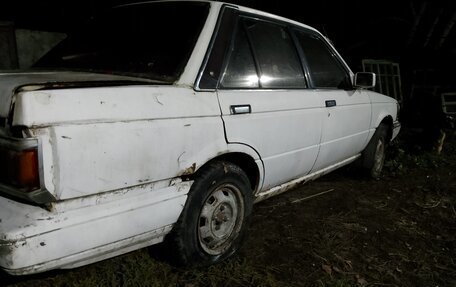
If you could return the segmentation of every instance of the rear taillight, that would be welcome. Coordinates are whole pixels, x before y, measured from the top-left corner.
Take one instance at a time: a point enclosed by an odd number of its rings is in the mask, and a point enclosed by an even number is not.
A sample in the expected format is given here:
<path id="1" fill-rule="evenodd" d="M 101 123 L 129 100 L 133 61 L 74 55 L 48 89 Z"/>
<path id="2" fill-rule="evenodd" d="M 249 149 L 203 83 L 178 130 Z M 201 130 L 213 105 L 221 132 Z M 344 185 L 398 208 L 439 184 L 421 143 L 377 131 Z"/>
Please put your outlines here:
<path id="1" fill-rule="evenodd" d="M 29 138 L 8 137 L 0 135 L 0 196 L 12 197 L 12 199 L 18 199 L 28 201 L 37 204 L 47 204 L 56 201 L 55 196 L 45 188 L 43 183 L 40 179 L 42 165 L 41 164 L 41 156 L 39 139 L 29 137 Z"/>
<path id="2" fill-rule="evenodd" d="M 39 166 L 38 161 L 38 152 L 37 148 L 26 149 L 18 151 L 0 147 L 0 183 L 17 188 L 29 192 L 40 188 Z"/>

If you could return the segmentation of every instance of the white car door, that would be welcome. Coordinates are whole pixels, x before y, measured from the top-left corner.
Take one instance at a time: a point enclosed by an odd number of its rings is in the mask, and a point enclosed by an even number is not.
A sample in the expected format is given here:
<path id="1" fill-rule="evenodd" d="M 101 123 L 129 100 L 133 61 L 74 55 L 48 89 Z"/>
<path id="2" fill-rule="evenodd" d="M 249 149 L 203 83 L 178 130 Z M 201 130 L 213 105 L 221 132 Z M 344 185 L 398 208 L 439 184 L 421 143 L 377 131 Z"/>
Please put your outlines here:
<path id="1" fill-rule="evenodd" d="M 368 95 L 361 90 L 353 90 L 351 82 L 349 69 L 329 44 L 319 35 L 313 31 L 301 30 L 295 30 L 296 38 L 302 51 L 311 85 L 318 96 L 324 108 L 323 124 L 319 155 L 313 170 L 316 171 L 341 161 L 357 154 L 362 151 L 367 143 L 371 118 L 371 105 Z"/>
<path id="2" fill-rule="evenodd" d="M 357 154 L 363 150 L 367 143 L 369 131 L 371 112 L 369 97 L 360 90 L 356 91 L 333 90 L 335 91 L 323 91 L 319 92 L 320 99 L 327 105 L 326 110 L 326 116 L 323 121 L 323 130 L 319 155 L 316 163 L 314 167 L 315 171 L 341 161 Z"/>
<path id="3" fill-rule="evenodd" d="M 225 127 L 227 142 L 232 143 L 242 143 L 251 146 L 259 153 L 264 164 L 265 179 L 263 186 L 264 190 L 309 173 L 315 162 L 318 153 L 321 134 L 322 118 L 322 110 L 321 101 L 318 94 L 308 88 L 305 78 L 302 65 L 291 35 L 286 26 L 271 22 L 247 17 L 240 17 L 236 27 L 236 31 L 231 44 L 226 66 L 222 73 L 220 82 L 217 90 Z"/>

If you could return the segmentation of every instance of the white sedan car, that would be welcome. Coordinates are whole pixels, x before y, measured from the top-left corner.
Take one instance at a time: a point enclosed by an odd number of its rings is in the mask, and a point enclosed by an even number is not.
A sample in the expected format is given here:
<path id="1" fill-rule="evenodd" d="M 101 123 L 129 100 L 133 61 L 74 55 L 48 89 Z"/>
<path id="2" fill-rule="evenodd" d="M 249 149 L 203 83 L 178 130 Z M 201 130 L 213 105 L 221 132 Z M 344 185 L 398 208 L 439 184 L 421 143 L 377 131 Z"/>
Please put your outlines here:
<path id="1" fill-rule="evenodd" d="M 164 241 L 168 241 L 169 251 L 180 264 L 208 264 L 226 259 L 239 248 L 254 203 L 280 193 L 357 160 L 371 176 L 378 177 L 382 169 L 386 144 L 398 134 L 400 125 L 397 119 L 398 106 L 396 100 L 365 89 L 375 86 L 375 75 L 370 73 L 353 73 L 328 40 L 313 28 L 281 17 L 239 6 L 219 2 L 197 1 L 159 1 L 115 7 L 71 35 L 42 58 L 30 72 L 0 73 L 0 267 L 10 274 L 30 274 L 58 268 L 73 268 Z"/>

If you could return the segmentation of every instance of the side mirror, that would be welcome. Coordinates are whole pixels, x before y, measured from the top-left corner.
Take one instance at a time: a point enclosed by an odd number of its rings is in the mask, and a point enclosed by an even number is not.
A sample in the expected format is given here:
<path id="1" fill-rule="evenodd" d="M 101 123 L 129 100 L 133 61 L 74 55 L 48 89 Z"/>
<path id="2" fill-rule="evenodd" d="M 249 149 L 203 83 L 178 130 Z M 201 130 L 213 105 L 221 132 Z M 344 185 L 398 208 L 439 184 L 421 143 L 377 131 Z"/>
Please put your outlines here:
<path id="1" fill-rule="evenodd" d="M 371 88 L 375 87 L 376 83 L 376 77 L 375 73 L 365 72 L 359 72 L 355 74 L 354 79 L 354 86 L 357 88 Z"/>

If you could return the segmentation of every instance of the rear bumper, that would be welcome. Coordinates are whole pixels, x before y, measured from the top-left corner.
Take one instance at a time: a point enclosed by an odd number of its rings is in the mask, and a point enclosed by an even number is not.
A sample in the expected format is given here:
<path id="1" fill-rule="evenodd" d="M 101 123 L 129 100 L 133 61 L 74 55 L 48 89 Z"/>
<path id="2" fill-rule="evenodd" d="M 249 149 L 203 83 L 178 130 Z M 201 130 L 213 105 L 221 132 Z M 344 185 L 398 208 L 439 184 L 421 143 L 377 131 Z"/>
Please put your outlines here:
<path id="1" fill-rule="evenodd" d="M 183 208 L 192 182 L 181 182 L 154 190 L 154 184 L 147 184 L 118 191 L 100 194 L 94 196 L 54 203 L 51 212 L 40 207 L 21 203 L 0 197 L 0 217 L 2 221 L 0 228 L 0 267 L 8 273 L 15 275 L 30 274 L 58 268 L 72 268 L 91 263 L 157 243 L 161 242 L 177 220 Z"/>

